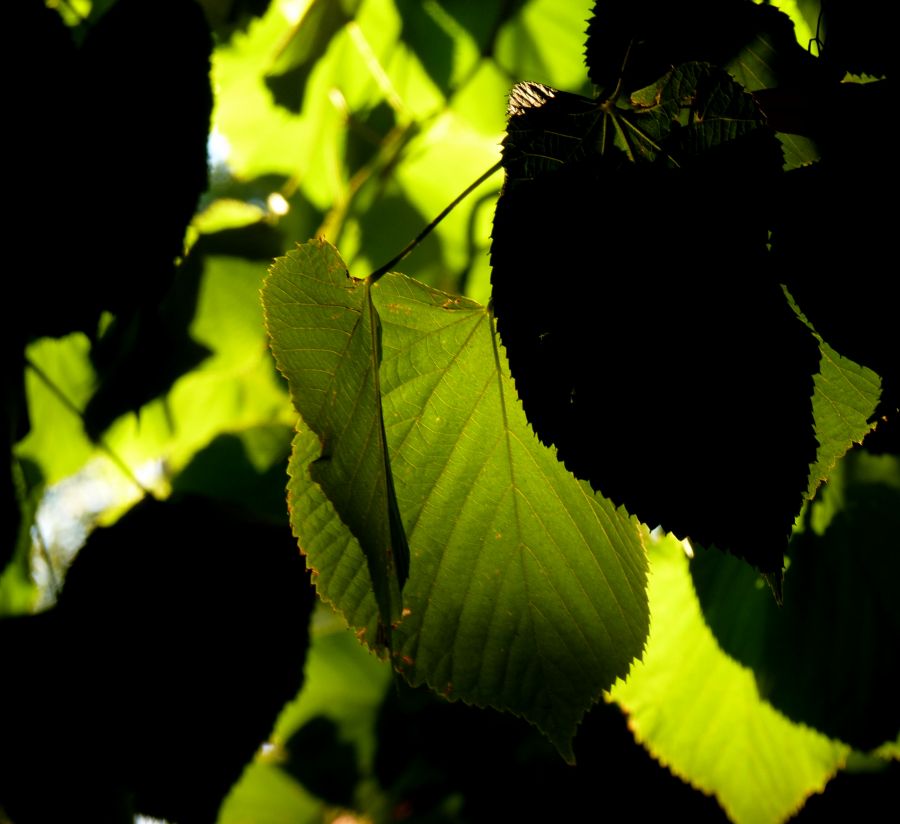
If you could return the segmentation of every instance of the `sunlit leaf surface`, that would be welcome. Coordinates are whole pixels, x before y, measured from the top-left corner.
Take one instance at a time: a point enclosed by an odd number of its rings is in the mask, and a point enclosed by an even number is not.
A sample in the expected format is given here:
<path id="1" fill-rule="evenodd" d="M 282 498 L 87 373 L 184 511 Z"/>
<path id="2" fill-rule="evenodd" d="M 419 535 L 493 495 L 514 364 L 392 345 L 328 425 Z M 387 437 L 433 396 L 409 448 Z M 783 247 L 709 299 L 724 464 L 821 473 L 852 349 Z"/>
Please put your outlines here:
<path id="1" fill-rule="evenodd" d="M 668 536 L 650 542 L 651 577 L 649 595 L 653 618 L 647 651 L 624 683 L 617 683 L 610 695 L 628 712 L 635 736 L 656 758 L 693 786 L 716 796 L 732 820 L 741 824 L 761 821 L 778 822 L 789 818 L 811 793 L 819 792 L 845 761 L 849 748 L 801 725 L 794 724 L 761 698 L 753 672 L 726 655 L 706 626 L 691 582 L 688 561 L 680 542 Z"/>
<path id="2" fill-rule="evenodd" d="M 641 650 L 647 621 L 643 591 L 644 559 L 636 525 L 566 472 L 550 450 L 540 445 L 523 416 L 487 311 L 476 303 L 435 291 L 400 275 L 388 275 L 371 288 L 381 320 L 384 359 L 381 366 L 384 415 L 398 504 L 410 540 L 410 576 L 403 593 L 403 619 L 395 630 L 394 663 L 413 684 L 425 682 L 448 697 L 518 712 L 539 726 L 566 756 L 571 756 L 571 737 L 583 712 Z M 302 429 L 295 442 L 289 497 L 295 531 L 317 577 L 319 589 L 371 642 L 374 604 L 360 547 L 329 513 L 351 502 L 330 502 L 308 466 L 319 454 L 314 436 Z M 266 304 L 275 299 L 292 313 L 269 325 L 277 352 L 285 349 L 281 330 L 306 328 L 305 311 L 323 311 L 286 292 L 273 297 L 271 288 L 285 289 L 279 278 L 268 282 Z M 330 248 L 309 244 L 279 265 L 301 272 L 339 266 L 340 260 Z M 293 374 L 282 354 L 281 364 L 296 393 L 304 374 Z M 369 426 L 359 416 L 345 425 Z"/>

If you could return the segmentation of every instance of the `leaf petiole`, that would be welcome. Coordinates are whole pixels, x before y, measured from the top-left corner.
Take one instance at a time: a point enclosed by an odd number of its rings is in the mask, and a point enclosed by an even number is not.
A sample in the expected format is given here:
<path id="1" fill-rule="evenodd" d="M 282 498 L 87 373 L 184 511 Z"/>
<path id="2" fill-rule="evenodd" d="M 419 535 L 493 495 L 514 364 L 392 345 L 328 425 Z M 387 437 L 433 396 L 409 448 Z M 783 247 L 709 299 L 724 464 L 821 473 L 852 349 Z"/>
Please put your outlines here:
<path id="1" fill-rule="evenodd" d="M 418 235 L 393 258 L 370 274 L 366 279 L 369 284 L 373 284 L 405 258 L 429 235 L 450 212 L 472 192 L 496 173 L 502 166 L 501 160 L 497 162 L 483 173 L 434 218 Z"/>

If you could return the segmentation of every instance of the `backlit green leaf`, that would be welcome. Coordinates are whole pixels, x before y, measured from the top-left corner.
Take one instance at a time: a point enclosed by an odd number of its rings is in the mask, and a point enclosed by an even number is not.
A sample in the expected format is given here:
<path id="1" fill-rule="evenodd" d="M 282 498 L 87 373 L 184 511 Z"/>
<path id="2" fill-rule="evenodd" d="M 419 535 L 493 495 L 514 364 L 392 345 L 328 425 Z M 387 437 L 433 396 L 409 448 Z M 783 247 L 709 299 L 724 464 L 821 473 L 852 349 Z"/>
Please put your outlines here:
<path id="1" fill-rule="evenodd" d="M 819 372 L 815 376 L 815 391 L 813 397 L 813 412 L 819 444 L 816 461 L 811 468 L 808 497 L 812 498 L 817 487 L 826 480 L 838 461 L 854 443 L 859 443 L 874 426 L 868 421 L 875 409 L 880 392 L 880 380 L 873 371 L 841 356 L 826 343 L 822 342 L 820 348 L 822 353 Z"/>
<path id="2" fill-rule="evenodd" d="M 691 582 L 687 558 L 678 540 L 667 536 L 650 544 L 651 575 L 649 594 L 653 619 L 647 651 L 624 683 L 617 683 L 611 695 L 630 715 L 630 725 L 636 737 L 655 757 L 694 787 L 715 795 L 734 822 L 782 822 L 792 815 L 811 793 L 820 792 L 846 759 L 850 749 L 784 717 L 761 698 L 753 673 L 724 653 L 705 624 Z"/>
<path id="3" fill-rule="evenodd" d="M 539 726 L 567 758 L 572 758 L 571 739 L 584 712 L 641 651 L 648 621 L 644 592 L 645 561 L 636 523 L 568 474 L 550 449 L 541 446 L 525 420 L 487 309 L 471 301 L 440 292 L 393 273 L 371 288 L 383 329 L 382 387 L 384 416 L 397 499 L 411 548 L 410 576 L 403 591 L 403 619 L 394 632 L 393 662 L 412 684 L 426 683 L 449 698 L 513 711 Z M 315 436 L 303 429 L 295 440 L 289 496 L 294 528 L 324 597 L 336 605 L 368 641 L 372 640 L 376 611 L 363 553 L 355 539 L 335 520 L 333 503 L 305 469 L 318 453 Z M 279 265 L 311 272 L 338 261 L 334 251 L 307 245 Z M 308 348 L 322 333 L 285 314 L 276 326 L 269 308 L 270 331 L 276 336 L 291 325 L 296 336 L 304 325 Z M 299 318 L 307 297 L 284 294 L 279 299 L 285 310 L 292 302 Z M 284 340 L 273 343 L 284 369 Z M 298 397 L 301 373 L 291 390 Z M 354 424 L 366 425 L 358 413 Z"/>

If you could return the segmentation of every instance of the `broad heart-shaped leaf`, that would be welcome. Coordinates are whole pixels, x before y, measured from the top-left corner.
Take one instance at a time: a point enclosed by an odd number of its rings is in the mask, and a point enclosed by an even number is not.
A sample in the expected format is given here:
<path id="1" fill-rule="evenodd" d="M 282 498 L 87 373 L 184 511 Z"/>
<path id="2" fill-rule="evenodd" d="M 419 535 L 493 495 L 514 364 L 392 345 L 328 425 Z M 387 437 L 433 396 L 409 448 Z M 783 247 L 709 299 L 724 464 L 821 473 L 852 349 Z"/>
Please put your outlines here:
<path id="1" fill-rule="evenodd" d="M 693 589 L 687 559 L 680 544 L 669 535 L 650 542 L 651 576 L 648 590 L 653 618 L 644 660 L 634 666 L 625 683 L 617 683 L 610 696 L 630 714 L 629 724 L 636 737 L 656 758 L 693 786 L 715 796 L 736 824 L 786 821 L 812 793 L 819 792 L 845 761 L 849 748 L 801 725 L 792 723 L 761 698 L 753 673 L 725 654 L 705 624 Z"/>
<path id="2" fill-rule="evenodd" d="M 294 406 L 320 440 L 320 453 L 308 470 L 311 480 L 318 484 L 360 545 L 365 556 L 379 612 L 378 643 L 389 642 L 391 626 L 401 619 L 401 592 L 408 570 L 409 550 L 397 507 L 382 417 L 379 366 L 381 358 L 381 332 L 379 318 L 371 302 L 370 283 L 350 277 L 335 250 L 321 240 L 302 247 L 274 263 L 263 291 L 267 325 L 278 367 L 288 378 Z"/>
<path id="3" fill-rule="evenodd" d="M 382 405 L 397 499 L 411 548 L 410 576 L 403 590 L 403 618 L 393 633 L 393 662 L 413 685 L 426 684 L 451 699 L 512 711 L 537 725 L 567 758 L 572 758 L 571 739 L 583 713 L 642 650 L 649 620 L 645 598 L 646 563 L 637 523 L 567 473 L 552 451 L 538 443 L 521 410 L 488 310 L 476 303 L 439 292 L 399 275 L 389 274 L 372 287 L 372 299 L 382 321 L 383 360 L 381 366 Z M 338 608 L 363 639 L 372 642 L 378 618 L 365 555 L 308 469 L 321 450 L 315 433 L 299 428 L 290 465 L 289 501 L 293 528 L 316 576 L 319 594 Z M 291 254 L 278 266 L 299 271 L 340 266 L 334 250 L 310 244 Z M 314 341 L 321 332 L 299 318 L 307 298 L 284 293 L 280 302 L 294 305 L 295 319 L 284 318 L 283 327 Z M 332 312 L 322 310 L 316 322 L 329 323 Z"/>
<path id="4" fill-rule="evenodd" d="M 793 522 L 802 502 L 816 448 L 811 403 L 819 353 L 813 334 L 796 317 L 767 261 L 766 199 L 781 172 L 781 153 L 749 96 L 722 71 L 701 63 L 681 66 L 635 97 L 631 110 L 529 84 L 513 90 L 504 156 L 507 177 L 495 214 L 492 251 L 493 305 L 518 391 L 531 424 L 544 443 L 553 444 L 571 472 L 645 522 L 737 554 L 766 572 L 779 573 Z"/>

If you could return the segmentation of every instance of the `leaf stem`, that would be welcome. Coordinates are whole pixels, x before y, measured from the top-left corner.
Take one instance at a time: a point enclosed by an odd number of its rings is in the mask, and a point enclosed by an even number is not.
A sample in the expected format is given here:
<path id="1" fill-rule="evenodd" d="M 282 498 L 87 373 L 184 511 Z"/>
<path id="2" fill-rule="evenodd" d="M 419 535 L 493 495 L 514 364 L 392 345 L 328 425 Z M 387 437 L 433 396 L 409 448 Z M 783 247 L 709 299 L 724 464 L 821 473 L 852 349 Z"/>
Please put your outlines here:
<path id="1" fill-rule="evenodd" d="M 440 223 L 453 209 L 473 191 L 497 172 L 502 167 L 502 161 L 497 161 L 493 166 L 483 173 L 434 218 L 424 229 L 393 258 L 370 274 L 366 279 L 371 284 L 375 283 L 398 263 L 410 254 Z"/>

